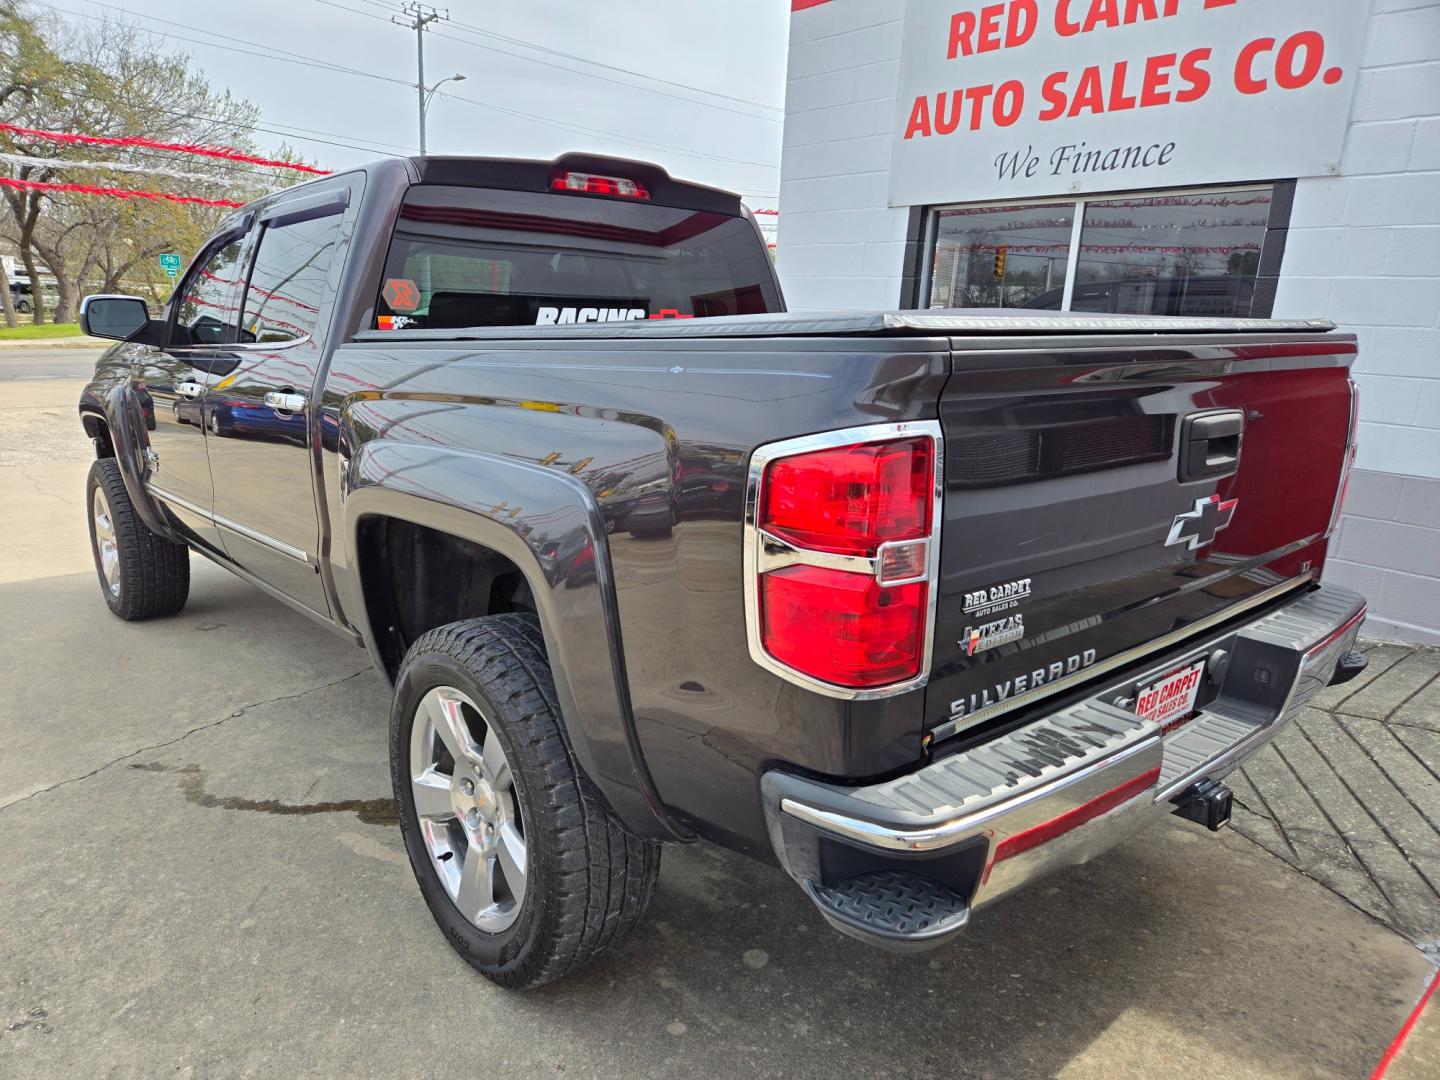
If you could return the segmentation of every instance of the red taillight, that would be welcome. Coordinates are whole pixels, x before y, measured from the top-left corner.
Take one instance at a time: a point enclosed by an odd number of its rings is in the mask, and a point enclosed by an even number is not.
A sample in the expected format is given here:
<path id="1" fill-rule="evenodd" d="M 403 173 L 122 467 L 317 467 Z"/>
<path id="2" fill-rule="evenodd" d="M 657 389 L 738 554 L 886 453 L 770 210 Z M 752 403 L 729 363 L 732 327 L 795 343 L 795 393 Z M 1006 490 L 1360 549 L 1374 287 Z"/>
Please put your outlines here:
<path id="1" fill-rule="evenodd" d="M 1338 482 L 1337 493 L 1330 520 L 1326 533 L 1327 538 L 1333 535 L 1339 524 L 1348 488 L 1351 473 L 1358 451 L 1359 393 L 1357 385 L 1352 378 L 1349 382 L 1350 402 L 1350 419 Z"/>
<path id="2" fill-rule="evenodd" d="M 644 200 L 650 199 L 649 191 L 639 182 L 626 178 L 562 170 L 552 173 L 550 179 L 550 189 L 571 193 L 604 195 Z"/>
<path id="3" fill-rule="evenodd" d="M 888 541 L 923 537 L 930 532 L 933 480 L 933 442 L 928 439 L 908 439 L 889 442 L 857 445 L 783 458 L 768 466 L 764 486 L 763 528 L 797 546 L 833 553 L 874 556 L 880 544 Z"/>
<path id="4" fill-rule="evenodd" d="M 928 592 L 927 582 L 882 587 L 870 576 L 814 567 L 794 566 L 761 576 L 762 637 L 770 654 L 778 661 L 814 677 L 846 687 L 867 688 L 886 685 L 914 677 L 920 670 Z"/>
<path id="5" fill-rule="evenodd" d="M 756 452 L 760 488 L 755 497 L 755 532 L 749 572 L 755 574 L 752 647 L 757 659 L 784 674 L 797 674 L 811 688 L 862 691 L 913 684 L 927 669 L 934 562 L 937 434 L 910 435 L 917 424 L 887 428 L 901 437 L 832 445 L 833 438 L 800 439 Z"/>

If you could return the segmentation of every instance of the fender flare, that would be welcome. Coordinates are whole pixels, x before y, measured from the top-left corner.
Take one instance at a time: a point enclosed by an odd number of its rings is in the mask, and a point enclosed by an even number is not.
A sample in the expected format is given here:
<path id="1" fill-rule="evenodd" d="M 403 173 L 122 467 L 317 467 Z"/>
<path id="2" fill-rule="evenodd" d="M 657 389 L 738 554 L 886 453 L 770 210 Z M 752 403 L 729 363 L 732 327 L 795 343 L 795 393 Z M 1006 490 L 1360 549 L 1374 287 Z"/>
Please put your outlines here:
<path id="1" fill-rule="evenodd" d="M 176 533 L 145 486 L 143 480 L 145 470 L 142 460 L 143 439 L 137 436 L 130 409 L 125 408 L 134 396 L 126 393 L 127 382 L 111 387 L 107 397 L 102 397 L 89 387 L 82 393 L 79 410 L 83 425 L 86 417 L 97 417 L 108 430 L 121 476 L 133 508 L 149 530 L 172 541 L 185 542 L 184 538 Z"/>
<path id="2" fill-rule="evenodd" d="M 341 474 L 341 516 L 349 551 L 358 553 L 361 524 L 369 517 L 395 518 L 468 540 L 511 560 L 525 576 L 537 606 L 566 733 L 580 765 L 629 829 L 646 840 L 690 840 L 693 836 L 669 816 L 646 766 L 634 719 L 603 517 L 589 489 L 575 477 L 533 464 L 479 452 L 380 439 L 363 446 Z M 354 596 L 348 608 L 379 671 L 386 670 L 363 596 Z M 350 578 L 359 593 L 364 569 L 354 554 Z"/>

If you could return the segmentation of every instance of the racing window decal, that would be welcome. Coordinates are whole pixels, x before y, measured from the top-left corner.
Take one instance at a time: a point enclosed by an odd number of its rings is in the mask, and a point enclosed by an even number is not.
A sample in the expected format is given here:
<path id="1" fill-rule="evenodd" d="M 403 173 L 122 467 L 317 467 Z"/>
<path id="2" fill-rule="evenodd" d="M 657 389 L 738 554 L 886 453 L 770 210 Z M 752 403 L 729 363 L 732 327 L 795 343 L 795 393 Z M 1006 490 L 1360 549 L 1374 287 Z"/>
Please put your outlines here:
<path id="1" fill-rule="evenodd" d="M 540 299 L 535 302 L 534 325 L 570 325 L 603 322 L 636 321 L 654 317 L 649 314 L 648 302 L 642 299 L 620 299 L 614 298 L 598 299 L 568 298 L 560 299 Z"/>

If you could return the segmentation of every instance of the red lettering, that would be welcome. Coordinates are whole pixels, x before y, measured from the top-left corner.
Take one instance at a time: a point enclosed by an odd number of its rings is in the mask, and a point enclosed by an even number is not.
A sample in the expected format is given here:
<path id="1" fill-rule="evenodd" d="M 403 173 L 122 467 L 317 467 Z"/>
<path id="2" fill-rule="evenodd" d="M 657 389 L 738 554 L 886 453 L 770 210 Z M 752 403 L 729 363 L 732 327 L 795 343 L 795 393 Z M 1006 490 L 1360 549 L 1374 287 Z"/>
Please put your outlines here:
<path id="1" fill-rule="evenodd" d="M 957 130 L 960 121 L 963 93 L 957 89 L 952 95 L 943 92 L 937 93 L 933 117 L 935 134 L 948 135 Z M 947 113 L 946 104 L 948 97 L 950 106 Z"/>
<path id="2" fill-rule="evenodd" d="M 928 97 L 923 95 L 916 97 L 904 137 L 907 141 L 917 134 L 927 138 L 932 134 L 930 121 Z"/>
<path id="3" fill-rule="evenodd" d="M 1114 27 L 1120 24 L 1120 15 L 1117 9 L 1118 0 L 1092 0 L 1091 6 L 1082 28 L 1082 32 L 1091 32 L 1098 26 Z"/>
<path id="4" fill-rule="evenodd" d="M 1206 47 L 1192 50 L 1184 55 L 1180 63 L 1180 77 L 1188 84 L 1187 88 L 1178 91 L 1173 99 L 1178 103 L 1187 103 L 1200 99 L 1209 91 L 1211 84 L 1211 75 L 1203 65 L 1212 56 L 1212 50 Z"/>
<path id="5" fill-rule="evenodd" d="M 1041 94 L 1047 106 L 1037 115 L 1040 121 L 1055 121 L 1065 114 L 1068 102 L 1063 86 L 1068 77 L 1068 71 L 1061 70 L 1052 73 L 1044 79 Z"/>
<path id="6" fill-rule="evenodd" d="M 951 19 L 947 58 L 953 60 L 959 55 L 969 56 L 973 54 L 971 38 L 975 28 L 975 15 L 968 11 L 954 13 Z"/>
<path id="7" fill-rule="evenodd" d="M 1155 5 L 1155 0 L 1127 0 L 1126 8 L 1123 21 L 1125 25 L 1130 25 L 1139 20 L 1151 21 L 1160 17 Z"/>
<path id="8" fill-rule="evenodd" d="M 1013 48 L 1023 45 L 1031 39 L 1038 25 L 1038 9 L 1035 0 L 1013 0 L 1010 9 L 1010 15 L 1007 22 L 1006 47 Z"/>
<path id="9" fill-rule="evenodd" d="M 1255 78 L 1253 72 L 1256 57 L 1261 53 L 1271 51 L 1276 44 L 1275 39 L 1266 37 L 1254 40 L 1243 47 L 1237 59 L 1235 74 L 1236 87 L 1243 94 L 1252 95 L 1264 92 L 1269 84 L 1264 80 Z"/>
<path id="10" fill-rule="evenodd" d="M 1287 39 L 1277 54 L 1276 73 L 1276 84 L 1285 89 L 1297 89 L 1312 83 L 1317 76 L 1323 63 L 1325 47 L 1324 37 L 1318 32 L 1312 30 L 1298 33 Z M 1302 66 L 1296 67 L 1297 57 Z"/>
<path id="11" fill-rule="evenodd" d="M 996 50 L 1001 47 L 1000 27 L 1005 5 L 1001 3 L 988 5 L 981 9 L 979 19 L 979 35 L 977 45 L 977 52 L 987 52 Z"/>
<path id="12" fill-rule="evenodd" d="M 978 131 L 981 126 L 983 109 L 985 102 L 993 91 L 993 84 L 984 84 L 969 88 L 965 93 L 965 98 L 971 103 L 971 116 L 969 127 L 970 131 Z"/>
<path id="13" fill-rule="evenodd" d="M 1113 112 L 1129 110 L 1134 108 L 1136 104 L 1135 96 L 1125 94 L 1128 62 L 1119 60 L 1115 65 L 1112 73 L 1108 111 Z"/>
<path id="14" fill-rule="evenodd" d="M 1055 29 L 1060 36 L 1067 37 L 1078 35 L 1081 31 L 1080 25 L 1069 19 L 1069 0 L 1058 0 L 1055 12 Z"/>
<path id="15" fill-rule="evenodd" d="M 1023 110 L 1024 100 L 1024 86 L 1019 80 L 1009 80 L 1002 84 L 996 96 L 995 107 L 995 119 L 998 126 L 1007 127 L 1018 121 Z"/>
<path id="16" fill-rule="evenodd" d="M 1176 53 L 1168 53 L 1147 58 L 1139 103 L 1142 108 L 1168 104 L 1171 96 L 1168 87 L 1171 73 L 1169 69 L 1175 65 L 1177 58 Z"/>
<path id="17" fill-rule="evenodd" d="M 1104 112 L 1104 92 L 1099 67 L 1091 66 L 1083 71 L 1076 91 L 1067 115 L 1072 118 L 1077 117 L 1083 111 L 1088 110 L 1096 115 Z"/>

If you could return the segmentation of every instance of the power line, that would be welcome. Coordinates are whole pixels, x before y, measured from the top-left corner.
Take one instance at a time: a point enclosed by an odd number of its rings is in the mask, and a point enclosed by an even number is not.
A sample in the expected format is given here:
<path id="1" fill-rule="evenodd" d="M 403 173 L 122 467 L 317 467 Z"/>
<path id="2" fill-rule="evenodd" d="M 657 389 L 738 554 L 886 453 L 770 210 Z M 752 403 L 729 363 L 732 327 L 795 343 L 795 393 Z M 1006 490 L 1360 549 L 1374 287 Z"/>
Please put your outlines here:
<path id="1" fill-rule="evenodd" d="M 140 15 L 124 8 L 94 0 L 84 0 L 92 5 L 110 10 L 144 22 L 159 23 L 222 39 L 218 42 L 206 41 L 156 30 L 149 31 L 157 36 L 215 48 L 222 48 L 226 51 L 291 63 L 320 70 L 326 70 L 408 86 L 407 81 L 337 64 L 303 54 L 293 53 L 258 42 L 210 31 L 191 25 L 149 15 Z M 58 12 L 101 22 L 107 21 L 104 16 L 68 9 L 40 0 L 30 0 L 35 4 Z M 236 42 L 267 51 L 258 52 L 236 47 Z"/>
<path id="2" fill-rule="evenodd" d="M 633 137 L 599 128 L 576 125 L 466 97 L 447 91 L 437 91 L 437 96 L 451 99 L 544 125 L 587 135 L 601 135 L 626 144 L 646 149 L 667 151 L 685 156 L 714 160 L 725 163 L 754 166 L 774 170 L 778 167 L 770 163 L 735 158 L 687 149 L 670 144 L 638 140 Z"/>
<path id="3" fill-rule="evenodd" d="M 538 44 L 452 19 L 451 26 L 478 36 L 500 41 L 526 49 L 589 65 L 630 77 L 680 89 L 777 113 L 783 113 L 783 108 L 764 102 L 728 94 L 686 83 L 647 74 L 580 55 Z M 376 0 L 360 0 L 382 10 L 391 11 L 397 10 Z M 562 65 L 550 64 L 561 69 L 596 78 L 603 77 Z M 521 55 L 491 46 L 476 45 L 512 56 Z M 628 81 L 619 84 L 642 90 L 648 90 Z M 781 122 L 780 118 L 756 117 L 754 118 Z M 538 63 L 546 63 L 532 57 L 520 56 Z M 319 0 L 332 6 L 341 6 L 328 0 Z M 754 113 L 738 113 L 742 115 L 754 116 Z M 614 83 L 619 80 L 605 79 Z"/>
<path id="4" fill-rule="evenodd" d="M 646 149 L 665 151 L 699 159 L 715 160 L 724 163 L 775 169 L 773 164 L 707 153 L 670 144 L 638 139 L 621 133 L 567 123 L 447 92 L 438 92 L 437 96 L 445 97 L 543 125 L 588 135 L 600 134 L 625 144 Z M 413 84 L 405 80 L 333 64 L 297 53 L 287 53 L 259 43 L 245 42 L 279 55 L 236 48 L 231 42 L 245 40 L 228 38 L 222 43 L 200 40 L 158 30 L 150 30 L 156 36 L 287 63 L 361 77 L 409 87 Z M 139 16 L 125 9 L 93 0 L 86 0 L 99 6 L 115 10 L 142 21 L 161 22 L 211 36 L 221 35 L 189 25 L 149 16 Z M 38 0 L 31 0 L 39 5 L 64 13 L 103 22 L 105 17 L 63 8 Z"/>

